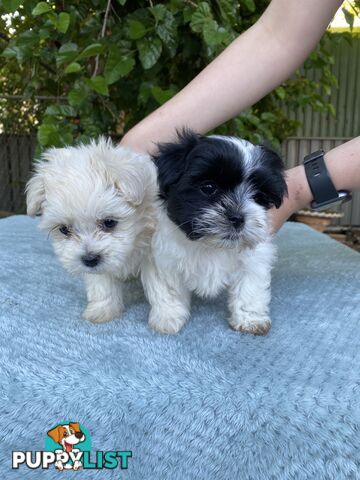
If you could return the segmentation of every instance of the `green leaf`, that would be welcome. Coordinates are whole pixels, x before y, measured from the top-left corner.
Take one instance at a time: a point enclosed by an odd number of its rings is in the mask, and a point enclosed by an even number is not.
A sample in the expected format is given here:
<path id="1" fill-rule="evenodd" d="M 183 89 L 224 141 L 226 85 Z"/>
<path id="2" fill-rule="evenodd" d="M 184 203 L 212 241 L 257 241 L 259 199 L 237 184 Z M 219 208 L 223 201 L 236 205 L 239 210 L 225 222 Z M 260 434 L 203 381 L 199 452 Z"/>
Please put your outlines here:
<path id="1" fill-rule="evenodd" d="M 354 21 L 354 14 L 352 13 L 344 7 L 343 9 L 342 7 L 342 11 L 344 15 L 346 21 L 349 25 L 351 30 L 353 29 Z"/>
<path id="2" fill-rule="evenodd" d="M 191 22 L 191 19 L 194 12 L 194 8 L 191 6 L 188 5 L 183 8 L 183 19 L 186 24 Z"/>
<path id="3" fill-rule="evenodd" d="M 166 10 L 163 19 L 156 27 L 156 32 L 159 37 L 163 42 L 165 46 L 170 50 L 171 56 L 175 56 L 178 41 L 177 38 L 177 27 L 176 23 L 175 18 L 172 13 Z"/>
<path id="4" fill-rule="evenodd" d="M 129 34 L 129 38 L 133 40 L 136 40 L 141 38 L 145 36 L 146 32 L 146 28 L 142 22 L 135 20 L 129 20 L 128 22 Z"/>
<path id="5" fill-rule="evenodd" d="M 91 88 L 96 92 L 104 96 L 108 96 L 109 92 L 106 80 L 103 76 L 97 76 L 95 77 L 90 79 L 88 82 Z"/>
<path id="6" fill-rule="evenodd" d="M 16 43 L 18 46 L 22 46 L 33 47 L 39 43 L 39 33 L 34 31 L 35 30 L 28 30 L 26 31 L 18 34 L 16 38 Z"/>
<path id="7" fill-rule="evenodd" d="M 232 38 L 228 31 L 224 28 L 219 26 L 215 20 L 209 20 L 204 26 L 203 31 L 204 39 L 207 45 L 212 46 L 222 44 L 226 44 L 230 42 Z"/>
<path id="8" fill-rule="evenodd" d="M 69 14 L 65 12 L 61 12 L 58 16 L 57 18 L 56 25 L 55 25 L 58 31 L 62 33 L 66 33 L 68 29 L 70 22 L 70 16 Z"/>
<path id="9" fill-rule="evenodd" d="M 252 124 L 258 127 L 260 123 L 260 119 L 255 115 L 251 113 L 247 113 L 245 118 Z"/>
<path id="10" fill-rule="evenodd" d="M 51 4 L 50 4 L 46 2 L 39 2 L 32 11 L 32 15 L 35 16 L 43 15 L 43 14 L 54 11 L 53 10 Z"/>
<path id="11" fill-rule="evenodd" d="M 79 72 L 82 68 L 80 64 L 77 62 L 72 62 L 65 68 L 64 73 L 67 74 Z"/>
<path id="12" fill-rule="evenodd" d="M 78 106 L 84 102 L 84 101 L 88 96 L 88 92 L 86 88 L 83 88 L 77 87 L 75 88 L 69 92 L 68 96 L 68 100 L 71 106 Z"/>
<path id="13" fill-rule="evenodd" d="M 98 43 L 93 43 L 85 48 L 80 54 L 77 58 L 78 59 L 89 58 L 87 57 L 95 56 L 99 54 L 103 51 L 104 48 L 102 44 Z"/>
<path id="14" fill-rule="evenodd" d="M 240 4 L 243 3 L 250 12 L 255 12 L 256 8 L 256 6 L 254 0 L 241 0 Z"/>
<path id="15" fill-rule="evenodd" d="M 127 0 L 117 0 L 120 5 L 123 6 L 124 6 Z"/>
<path id="16" fill-rule="evenodd" d="M 162 4 L 158 4 L 150 8 L 150 11 L 154 17 L 157 23 L 162 20 L 164 19 L 166 12 L 168 12 L 167 8 Z"/>
<path id="17" fill-rule="evenodd" d="M 263 112 L 261 115 L 261 120 L 267 121 L 268 122 L 272 122 L 276 121 L 276 117 L 273 113 L 269 112 Z"/>
<path id="18" fill-rule="evenodd" d="M 108 58 L 105 66 L 104 73 L 105 78 L 108 85 L 110 85 L 116 82 L 121 78 L 129 74 L 133 69 L 136 63 L 134 58 L 127 54 L 122 54 L 120 50 L 116 47 L 110 50 Z"/>
<path id="19" fill-rule="evenodd" d="M 331 116 L 335 118 L 336 116 L 336 110 L 334 105 L 333 104 L 329 104 L 327 105 L 328 109 L 328 110 L 331 115 Z"/>
<path id="20" fill-rule="evenodd" d="M 191 21 L 190 24 L 192 31 L 199 33 L 203 31 L 203 27 L 208 21 L 213 19 L 210 7 L 208 3 L 206 2 L 201 2 L 196 10 L 191 17 Z"/>
<path id="21" fill-rule="evenodd" d="M 16 58 L 19 64 L 21 64 L 32 56 L 32 51 L 31 47 L 25 44 L 21 45 L 16 45 L 12 43 L 10 43 L 10 45 L 6 48 L 4 50 L 1 54 L 2 57 L 9 58 Z"/>
<path id="22" fill-rule="evenodd" d="M 51 105 L 49 106 L 48 106 L 45 112 L 45 115 L 54 116 L 59 116 L 72 117 L 76 116 L 76 111 L 74 107 L 69 105 Z"/>
<path id="23" fill-rule="evenodd" d="M 232 27 L 236 27 L 237 24 L 241 23 L 241 16 L 239 12 L 239 3 L 232 0 L 222 0 L 217 2 L 220 12 L 222 19 Z"/>
<path id="24" fill-rule="evenodd" d="M 65 146 L 71 144 L 73 140 L 72 133 L 71 129 L 63 125 L 61 127 L 56 123 L 51 123 L 47 121 L 45 116 L 45 121 L 39 128 L 37 134 L 37 138 L 40 144 L 46 147 L 51 146 L 60 147 Z"/>
<path id="25" fill-rule="evenodd" d="M 142 106 L 145 106 L 149 100 L 152 96 L 151 90 L 153 86 L 152 82 L 147 81 L 140 83 L 139 93 L 137 99 L 137 103 Z"/>
<path id="26" fill-rule="evenodd" d="M 17 54 L 20 48 L 15 45 L 11 45 L 11 44 L 3 50 L 1 54 L 2 57 L 8 58 L 17 57 Z"/>
<path id="27" fill-rule="evenodd" d="M 3 0 L 2 2 L 2 6 L 6 13 L 11 13 L 15 12 L 18 8 L 23 2 L 23 0 Z"/>
<path id="28" fill-rule="evenodd" d="M 162 43 L 160 39 L 152 37 L 148 37 L 138 41 L 137 46 L 140 60 L 142 65 L 145 70 L 149 69 L 155 65 L 159 59 L 161 55 L 162 51 Z"/>
<path id="29" fill-rule="evenodd" d="M 42 124 L 38 129 L 37 134 L 37 138 L 40 144 L 44 146 L 48 146 L 48 145 L 52 144 L 52 140 L 56 142 L 58 140 L 57 129 L 55 125 L 53 124 Z"/>
<path id="30" fill-rule="evenodd" d="M 280 86 L 279 87 L 275 89 L 275 92 L 278 97 L 282 100 L 284 100 L 286 96 L 286 92 L 284 88 L 285 87 Z"/>
<path id="31" fill-rule="evenodd" d="M 47 28 L 41 28 L 38 33 L 40 40 L 48 40 L 46 39 L 50 38 L 51 34 Z"/>
<path id="32" fill-rule="evenodd" d="M 77 56 L 78 50 L 78 46 L 74 43 L 70 43 L 70 42 L 62 45 L 58 51 L 57 55 L 56 56 L 56 64 L 59 66 L 65 63 L 70 62 Z"/>
<path id="33" fill-rule="evenodd" d="M 161 105 L 165 103 L 175 95 L 176 91 L 172 88 L 165 90 L 158 86 L 154 86 L 151 88 L 151 92 L 156 101 Z"/>

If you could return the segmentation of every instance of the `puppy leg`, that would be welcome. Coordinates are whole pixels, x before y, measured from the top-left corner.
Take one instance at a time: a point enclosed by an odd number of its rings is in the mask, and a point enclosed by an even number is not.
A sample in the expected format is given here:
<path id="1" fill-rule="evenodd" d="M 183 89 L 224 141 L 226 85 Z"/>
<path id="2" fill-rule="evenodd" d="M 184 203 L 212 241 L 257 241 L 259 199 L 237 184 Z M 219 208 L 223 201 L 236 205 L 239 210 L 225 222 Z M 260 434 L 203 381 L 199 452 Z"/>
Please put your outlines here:
<path id="1" fill-rule="evenodd" d="M 121 281 L 113 276 L 108 275 L 86 274 L 85 279 L 88 303 L 82 317 L 94 323 L 102 323 L 110 321 L 121 316 L 123 310 L 122 287 Z"/>
<path id="2" fill-rule="evenodd" d="M 55 467 L 59 470 L 61 471 L 64 470 L 64 467 L 62 462 L 61 461 L 57 461 L 56 463 L 55 461 Z"/>
<path id="3" fill-rule="evenodd" d="M 73 465 L 73 469 L 76 470 L 78 470 L 82 468 L 82 464 L 81 462 L 76 460 Z"/>
<path id="4" fill-rule="evenodd" d="M 266 335 L 271 327 L 271 321 L 269 317 L 269 305 L 271 298 L 270 288 L 271 278 L 271 268 L 275 250 L 272 244 L 269 242 L 260 244 L 253 250 L 248 250 L 241 254 L 241 265 L 238 272 L 234 275 L 230 289 L 229 302 L 230 316 L 229 323 L 232 328 L 239 331 L 256 335 Z"/>
<path id="5" fill-rule="evenodd" d="M 145 293 L 149 301 L 151 307 L 149 317 L 149 326 L 160 333 L 170 334 L 174 334 L 179 332 L 186 322 L 190 315 L 190 293 L 182 284 L 180 280 L 175 274 L 170 275 L 158 270 L 151 260 L 147 260 L 142 267 L 141 274 L 142 281 Z"/>

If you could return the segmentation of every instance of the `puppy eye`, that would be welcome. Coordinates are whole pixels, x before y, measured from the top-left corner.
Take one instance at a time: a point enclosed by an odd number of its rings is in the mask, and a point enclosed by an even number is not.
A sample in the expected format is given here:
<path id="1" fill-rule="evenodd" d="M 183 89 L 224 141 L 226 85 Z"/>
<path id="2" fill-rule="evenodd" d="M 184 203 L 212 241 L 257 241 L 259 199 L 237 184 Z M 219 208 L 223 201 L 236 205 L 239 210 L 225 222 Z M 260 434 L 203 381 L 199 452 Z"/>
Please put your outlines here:
<path id="1" fill-rule="evenodd" d="M 114 229 L 118 223 L 116 220 L 112 219 L 105 219 L 100 222 L 100 228 L 104 231 L 110 231 Z"/>
<path id="2" fill-rule="evenodd" d="M 70 429 L 70 434 L 74 434 L 76 432 L 74 430 Z"/>
<path id="3" fill-rule="evenodd" d="M 65 236 L 69 236 L 71 235 L 71 231 L 70 230 L 67 226 L 63 225 L 59 227 L 59 231 Z"/>
<path id="4" fill-rule="evenodd" d="M 69 434 L 65 431 L 63 435 L 65 437 L 69 436 L 67 435 Z"/>
<path id="5" fill-rule="evenodd" d="M 216 193 L 217 189 L 217 185 L 214 183 L 206 183 L 200 187 L 201 192 L 205 194 L 206 195 L 212 195 Z"/>

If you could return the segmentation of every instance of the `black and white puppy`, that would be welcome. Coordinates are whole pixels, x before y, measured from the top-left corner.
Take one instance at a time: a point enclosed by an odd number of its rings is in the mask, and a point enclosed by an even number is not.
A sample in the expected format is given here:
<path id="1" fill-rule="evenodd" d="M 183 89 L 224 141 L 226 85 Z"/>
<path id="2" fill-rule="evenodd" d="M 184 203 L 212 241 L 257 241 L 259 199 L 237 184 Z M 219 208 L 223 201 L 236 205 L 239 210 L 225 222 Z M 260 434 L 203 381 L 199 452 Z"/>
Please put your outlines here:
<path id="1" fill-rule="evenodd" d="M 152 254 L 142 268 L 142 281 L 151 306 L 149 321 L 152 328 L 164 333 L 177 333 L 190 316 L 190 297 L 192 292 L 204 297 L 213 297 L 226 287 L 229 293 L 230 326 L 236 330 L 264 336 L 272 326 L 269 315 L 271 268 L 275 255 L 267 212 L 272 206 L 279 207 L 287 191 L 284 175 L 283 163 L 277 154 L 263 146 L 256 146 L 247 141 L 233 137 L 217 136 L 205 137 L 186 130 L 179 134 L 176 142 L 159 145 L 159 152 L 154 158 L 158 171 L 160 199 L 157 211 L 157 226 L 152 241 Z"/>

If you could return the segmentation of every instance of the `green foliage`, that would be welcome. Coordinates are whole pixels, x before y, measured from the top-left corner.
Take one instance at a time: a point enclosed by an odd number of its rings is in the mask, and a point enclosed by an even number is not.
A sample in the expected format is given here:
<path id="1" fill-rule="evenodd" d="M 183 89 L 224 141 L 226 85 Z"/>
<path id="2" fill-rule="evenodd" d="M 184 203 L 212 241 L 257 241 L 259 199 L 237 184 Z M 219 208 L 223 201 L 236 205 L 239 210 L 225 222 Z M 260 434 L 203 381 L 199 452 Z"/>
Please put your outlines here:
<path id="1" fill-rule="evenodd" d="M 0 100 L 0 111 L 3 127 L 6 131 L 24 131 L 37 130 L 39 143 L 44 147 L 52 145 L 59 146 L 102 134 L 119 136 L 181 89 L 235 38 L 255 22 L 268 4 L 270 0 L 218 0 L 214 1 L 168 0 L 164 2 L 112 0 L 108 12 L 106 0 L 32 1 L 0 0 L 0 33 L 0 63 L 1 95 L 25 95 L 26 101 Z M 247 111 L 221 127 L 218 131 L 229 134 L 236 134 L 257 142 L 265 138 L 275 143 L 294 133 L 297 124 L 288 120 L 281 108 L 281 102 L 285 102 L 294 108 L 311 104 L 320 111 L 332 111 L 326 97 L 337 81 L 331 73 L 331 57 L 328 34 L 307 61 L 303 70 Z M 305 74 L 305 69 L 315 69 L 318 73 L 316 81 L 310 81 Z"/>
<path id="2" fill-rule="evenodd" d="M 343 13 L 347 23 L 348 23 L 351 31 L 353 28 L 355 17 L 359 17 L 360 15 L 360 0 L 353 0 L 345 3 L 343 3 L 342 10 Z"/>

